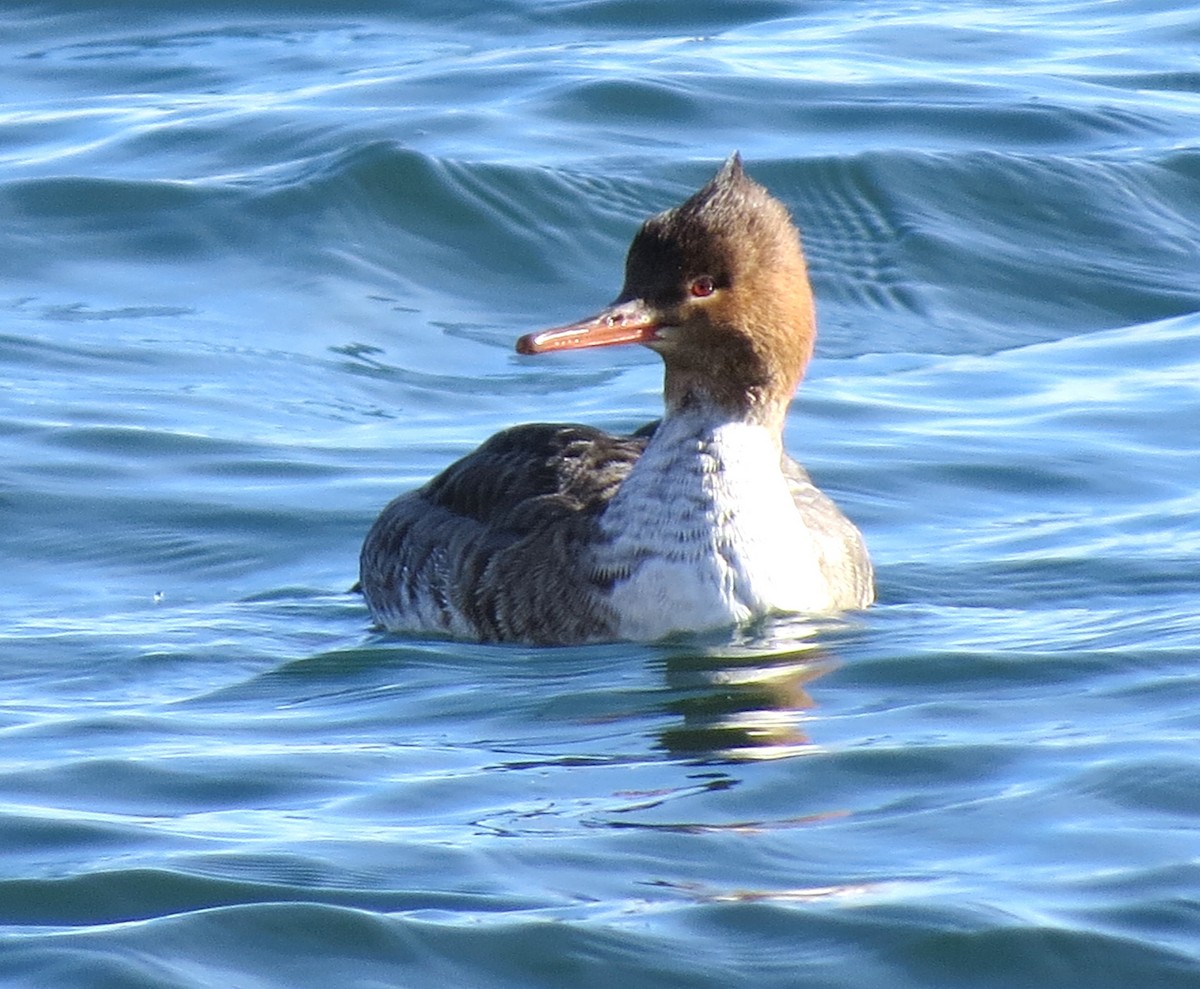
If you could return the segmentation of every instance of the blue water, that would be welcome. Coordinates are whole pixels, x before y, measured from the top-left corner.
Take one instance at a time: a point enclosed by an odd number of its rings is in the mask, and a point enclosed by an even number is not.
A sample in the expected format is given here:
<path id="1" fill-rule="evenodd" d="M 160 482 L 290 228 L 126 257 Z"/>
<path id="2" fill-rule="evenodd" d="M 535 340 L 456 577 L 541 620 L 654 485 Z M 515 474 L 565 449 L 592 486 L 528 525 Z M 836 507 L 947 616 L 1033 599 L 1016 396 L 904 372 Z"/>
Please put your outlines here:
<path id="1" fill-rule="evenodd" d="M 1169 0 L 1008 3 L 656 0 L 179 4 L 46 2 L 0 12 L 0 984 L 6 987 L 835 987 L 1195 987 L 1200 979 L 1200 6 Z M 791 621 L 682 644 L 544 650 L 408 640 L 375 633 L 352 585 L 361 538 L 380 507 L 505 425 L 548 417 L 625 430 L 657 415 L 661 369 L 636 348 L 525 359 L 510 349 L 517 334 L 587 313 L 616 294 L 625 246 L 641 218 L 686 196 L 735 147 L 802 225 L 819 303 L 819 353 L 789 420 L 788 447 L 864 529 L 878 568 L 879 604 L 860 618 L 814 627 Z"/>

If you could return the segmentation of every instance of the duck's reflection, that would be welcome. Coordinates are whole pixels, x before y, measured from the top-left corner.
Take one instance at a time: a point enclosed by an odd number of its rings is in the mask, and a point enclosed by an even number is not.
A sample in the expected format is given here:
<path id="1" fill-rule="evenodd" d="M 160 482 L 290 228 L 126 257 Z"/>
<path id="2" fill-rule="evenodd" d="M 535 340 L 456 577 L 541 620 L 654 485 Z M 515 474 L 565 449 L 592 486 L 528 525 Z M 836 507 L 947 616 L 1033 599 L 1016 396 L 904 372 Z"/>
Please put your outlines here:
<path id="1" fill-rule="evenodd" d="M 804 724 L 815 704 L 807 686 L 838 665 L 835 657 L 828 649 L 827 627 L 798 622 L 774 623 L 768 628 L 719 645 L 682 647 L 664 652 L 663 674 L 668 696 L 663 708 L 678 718 L 659 732 L 659 744 L 673 755 L 731 760 L 758 760 L 783 758 L 813 751 Z"/>

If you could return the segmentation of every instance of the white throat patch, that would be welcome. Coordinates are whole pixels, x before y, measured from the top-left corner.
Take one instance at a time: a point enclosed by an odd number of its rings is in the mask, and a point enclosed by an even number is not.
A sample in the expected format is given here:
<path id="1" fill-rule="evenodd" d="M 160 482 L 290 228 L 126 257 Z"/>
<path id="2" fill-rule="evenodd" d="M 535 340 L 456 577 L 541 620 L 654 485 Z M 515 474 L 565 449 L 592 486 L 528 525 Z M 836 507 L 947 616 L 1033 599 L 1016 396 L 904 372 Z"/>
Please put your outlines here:
<path id="1" fill-rule="evenodd" d="M 607 540 L 593 552 L 594 570 L 613 579 L 610 603 L 619 615 L 619 636 L 649 641 L 677 630 L 697 630 L 739 623 L 774 611 L 823 612 L 833 609 L 832 593 L 820 566 L 816 537 L 806 526 L 780 469 L 781 451 L 767 428 L 701 411 L 678 413 L 665 420 L 599 521 Z"/>

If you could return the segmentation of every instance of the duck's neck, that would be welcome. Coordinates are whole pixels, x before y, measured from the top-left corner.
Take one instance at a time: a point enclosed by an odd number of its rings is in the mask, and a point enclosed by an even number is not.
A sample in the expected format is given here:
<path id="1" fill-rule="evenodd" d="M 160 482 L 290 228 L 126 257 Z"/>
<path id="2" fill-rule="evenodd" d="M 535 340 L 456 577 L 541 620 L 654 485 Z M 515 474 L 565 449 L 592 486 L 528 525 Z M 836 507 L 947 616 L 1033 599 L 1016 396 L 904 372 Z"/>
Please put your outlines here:
<path id="1" fill-rule="evenodd" d="M 720 437 L 738 434 L 757 436 L 756 443 L 770 448 L 777 454 L 781 454 L 783 449 L 782 429 L 785 407 L 781 411 L 756 403 L 741 408 L 734 408 L 712 402 L 701 396 L 691 396 L 678 404 L 668 404 L 663 417 L 650 442 L 650 446 L 673 447 L 688 449 L 692 443 L 698 451 Z"/>
<path id="2" fill-rule="evenodd" d="M 610 520 L 632 510 L 635 515 L 662 513 L 664 519 L 679 513 L 684 505 L 717 518 L 726 511 L 715 503 L 727 500 L 735 501 L 757 485 L 781 483 L 782 434 L 779 428 L 711 403 L 699 402 L 669 409 L 606 513 Z"/>
<path id="3" fill-rule="evenodd" d="M 702 375 L 693 369 L 668 362 L 665 369 L 664 386 L 665 411 L 664 422 L 677 418 L 691 423 L 704 422 L 714 426 L 727 423 L 741 423 L 764 427 L 782 449 L 782 433 L 788 407 L 801 374 L 787 375 L 766 370 L 748 377 L 746 364 L 722 373 L 719 368 L 706 367 Z"/>

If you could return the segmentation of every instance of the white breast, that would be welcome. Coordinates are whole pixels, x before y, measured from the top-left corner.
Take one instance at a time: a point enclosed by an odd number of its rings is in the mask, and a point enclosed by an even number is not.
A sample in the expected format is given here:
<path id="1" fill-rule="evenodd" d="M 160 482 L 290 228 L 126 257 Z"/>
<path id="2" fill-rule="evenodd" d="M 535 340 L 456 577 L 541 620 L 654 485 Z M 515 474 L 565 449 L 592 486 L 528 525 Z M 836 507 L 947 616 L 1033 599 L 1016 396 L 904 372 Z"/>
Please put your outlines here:
<path id="1" fill-rule="evenodd" d="M 796 507 L 780 469 L 780 449 L 766 428 L 743 422 L 714 422 L 703 415 L 683 413 L 667 418 L 601 518 L 601 526 L 608 540 L 593 553 L 597 570 L 615 577 L 610 600 L 619 617 L 619 636 L 650 641 L 676 630 L 712 628 L 737 623 L 774 611 L 825 612 L 834 608 L 832 593 L 820 566 L 816 542 Z"/>

